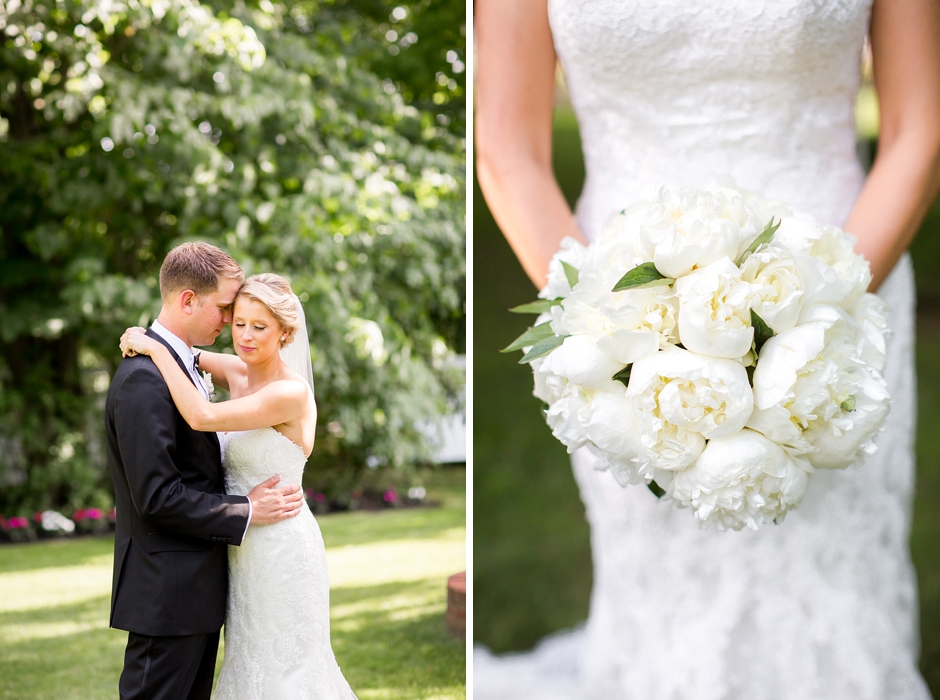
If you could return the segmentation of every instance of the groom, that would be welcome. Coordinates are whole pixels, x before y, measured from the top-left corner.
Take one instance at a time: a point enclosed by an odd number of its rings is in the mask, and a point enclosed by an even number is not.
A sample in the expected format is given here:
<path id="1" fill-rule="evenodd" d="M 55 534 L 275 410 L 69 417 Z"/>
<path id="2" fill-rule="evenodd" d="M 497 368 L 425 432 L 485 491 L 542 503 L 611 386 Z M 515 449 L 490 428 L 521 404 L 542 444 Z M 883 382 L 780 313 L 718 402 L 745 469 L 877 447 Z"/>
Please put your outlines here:
<path id="1" fill-rule="evenodd" d="M 192 430 L 177 411 L 162 375 L 147 355 L 124 358 L 115 374 L 107 396 L 105 420 L 109 468 L 115 489 L 117 519 L 110 626 L 129 632 L 119 690 L 121 700 L 209 700 L 221 628 L 225 616 L 228 581 L 227 546 L 240 544 L 249 526 L 270 524 L 299 513 L 302 500 L 299 486 L 275 488 L 279 476 L 257 485 L 246 497 L 225 495 L 218 435 Z M 231 318 L 232 304 L 244 275 L 235 261 L 216 247 L 202 243 L 186 243 L 169 252 L 160 270 L 161 313 L 147 334 L 167 346 L 195 385 L 208 397 L 196 371 L 192 347 L 212 344 Z"/>

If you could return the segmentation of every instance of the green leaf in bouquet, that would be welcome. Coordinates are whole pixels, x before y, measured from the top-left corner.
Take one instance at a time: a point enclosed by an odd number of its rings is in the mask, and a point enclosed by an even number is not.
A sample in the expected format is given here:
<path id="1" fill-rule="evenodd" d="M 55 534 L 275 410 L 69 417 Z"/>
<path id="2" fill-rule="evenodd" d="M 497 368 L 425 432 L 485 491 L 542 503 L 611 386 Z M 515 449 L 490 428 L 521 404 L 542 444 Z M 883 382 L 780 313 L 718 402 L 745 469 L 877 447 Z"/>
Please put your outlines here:
<path id="1" fill-rule="evenodd" d="M 673 278 L 665 277 L 656 268 L 653 262 L 648 262 L 641 264 L 627 272 L 618 282 L 615 286 L 612 291 L 616 292 L 631 289 L 638 289 L 664 285 L 670 285 L 676 280 Z"/>
<path id="2" fill-rule="evenodd" d="M 579 277 L 579 270 L 568 263 L 564 261 L 560 261 L 564 270 L 567 281 L 572 289 L 578 283 Z"/>
<path id="3" fill-rule="evenodd" d="M 503 353 L 507 353 L 523 349 L 524 347 L 533 346 L 539 342 L 554 335 L 554 333 L 551 328 L 551 323 L 548 321 L 529 328 L 511 344 L 499 352 Z"/>
<path id="4" fill-rule="evenodd" d="M 775 335 L 774 331 L 768 325 L 753 309 L 750 310 L 751 320 L 751 324 L 754 330 L 753 344 L 755 355 L 759 355 L 764 343 Z"/>
<path id="5" fill-rule="evenodd" d="M 550 300 L 539 300 L 525 304 L 520 305 L 509 309 L 510 313 L 526 313 L 539 314 L 547 312 L 553 307 L 560 304 L 563 300 L 562 297 Z"/>
<path id="6" fill-rule="evenodd" d="M 647 483 L 647 486 L 652 493 L 659 499 L 665 494 L 665 490 L 660 486 L 659 486 L 655 480 L 651 480 L 651 481 Z"/>
<path id="7" fill-rule="evenodd" d="M 856 399 L 854 395 L 850 395 L 845 401 L 841 402 L 840 406 L 843 410 L 847 412 L 853 412 L 856 408 Z"/>
<path id="8" fill-rule="evenodd" d="M 533 360 L 547 355 L 562 344 L 569 335 L 557 336 L 553 335 L 538 342 L 525 354 L 519 362 L 519 364 L 527 364 Z"/>
<path id="9" fill-rule="evenodd" d="M 744 252 L 738 259 L 735 264 L 739 267 L 749 255 L 757 250 L 760 246 L 771 242 L 775 233 L 781 224 L 782 219 L 775 224 L 772 217 L 769 223 L 765 226 L 763 230 L 752 242 Z"/>
<path id="10" fill-rule="evenodd" d="M 627 365 L 621 370 L 616 373 L 612 378 L 613 380 L 620 381 L 627 388 L 629 381 L 632 369 L 632 363 Z"/>

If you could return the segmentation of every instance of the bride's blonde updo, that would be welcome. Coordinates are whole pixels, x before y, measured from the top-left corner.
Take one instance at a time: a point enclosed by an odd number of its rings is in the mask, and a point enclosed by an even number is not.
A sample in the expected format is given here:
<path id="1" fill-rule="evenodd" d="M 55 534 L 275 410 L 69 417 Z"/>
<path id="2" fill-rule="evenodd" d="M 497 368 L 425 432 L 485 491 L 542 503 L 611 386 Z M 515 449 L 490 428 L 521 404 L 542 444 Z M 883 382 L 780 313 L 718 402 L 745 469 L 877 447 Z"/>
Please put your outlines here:
<path id="1" fill-rule="evenodd" d="M 299 328 L 300 319 L 297 308 L 297 302 L 286 279 L 276 274 L 270 273 L 262 273 L 248 277 L 239 288 L 236 298 L 243 297 L 260 302 L 267 308 L 285 331 L 287 335 L 280 343 L 280 347 L 284 348 L 292 343 Z"/>

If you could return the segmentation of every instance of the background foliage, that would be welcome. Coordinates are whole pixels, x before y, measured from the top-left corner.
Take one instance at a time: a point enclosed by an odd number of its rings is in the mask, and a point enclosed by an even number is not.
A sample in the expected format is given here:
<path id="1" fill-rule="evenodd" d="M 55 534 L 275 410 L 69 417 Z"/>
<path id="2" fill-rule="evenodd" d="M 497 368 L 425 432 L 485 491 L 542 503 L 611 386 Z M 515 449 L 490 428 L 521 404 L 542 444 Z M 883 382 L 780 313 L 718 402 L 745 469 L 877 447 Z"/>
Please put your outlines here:
<path id="1" fill-rule="evenodd" d="M 238 260 L 246 272 L 275 271 L 287 275 L 306 308 L 320 414 L 317 446 L 309 469 L 319 490 L 341 487 L 366 466 L 402 467 L 428 457 L 428 440 L 418 427 L 454 401 L 462 378 L 447 369 L 447 358 L 464 345 L 464 200 L 463 3 L 347 1 L 247 2 L 180 0 L 0 0 L 0 460 L 0 512 L 110 504 L 109 485 L 102 449 L 103 399 L 119 356 L 116 339 L 127 324 L 147 324 L 159 312 L 158 271 L 164 254 L 179 241 L 199 239 L 217 244 Z M 231 347 L 227 333 L 215 347 Z"/>

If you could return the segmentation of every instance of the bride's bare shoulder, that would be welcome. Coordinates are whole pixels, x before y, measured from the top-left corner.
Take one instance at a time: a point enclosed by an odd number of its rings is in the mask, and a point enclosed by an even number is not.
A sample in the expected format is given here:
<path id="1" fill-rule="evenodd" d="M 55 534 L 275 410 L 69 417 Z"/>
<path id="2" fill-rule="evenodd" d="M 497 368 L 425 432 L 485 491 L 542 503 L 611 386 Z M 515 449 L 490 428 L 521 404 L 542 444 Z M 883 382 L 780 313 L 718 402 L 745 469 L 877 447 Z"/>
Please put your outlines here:
<path id="1" fill-rule="evenodd" d="M 302 402 L 306 399 L 308 392 L 308 386 L 304 380 L 292 370 L 288 370 L 292 376 L 287 375 L 283 375 L 266 386 L 265 388 L 280 397 L 286 400 Z"/>

